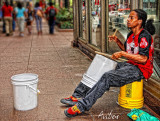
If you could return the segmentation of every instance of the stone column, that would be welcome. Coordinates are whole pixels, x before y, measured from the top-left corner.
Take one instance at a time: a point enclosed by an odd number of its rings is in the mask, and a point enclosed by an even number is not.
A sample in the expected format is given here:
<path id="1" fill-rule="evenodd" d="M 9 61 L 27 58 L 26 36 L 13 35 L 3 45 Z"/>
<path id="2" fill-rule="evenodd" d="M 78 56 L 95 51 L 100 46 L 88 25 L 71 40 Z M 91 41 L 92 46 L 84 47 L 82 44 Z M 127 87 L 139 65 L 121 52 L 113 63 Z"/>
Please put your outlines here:
<path id="1" fill-rule="evenodd" d="M 89 43 L 89 29 L 90 25 L 89 27 L 90 22 L 89 24 L 90 19 L 90 15 L 89 6 L 89 1 L 88 0 L 84 1 L 87 3 L 85 3 L 86 9 L 86 29 L 85 27 L 86 31 L 85 35 L 87 43 Z"/>
<path id="2" fill-rule="evenodd" d="M 139 0 L 131 0 L 131 10 L 139 8 L 138 6 Z"/>
<path id="3" fill-rule="evenodd" d="M 143 9 L 143 0 L 139 0 L 139 9 Z"/>
<path id="4" fill-rule="evenodd" d="M 79 23 L 78 18 L 78 14 L 79 16 L 78 11 L 78 0 L 73 0 L 73 14 L 74 24 L 73 22 L 74 26 L 73 30 L 74 34 L 73 32 L 74 40 L 72 42 L 72 46 L 78 46 L 78 42 L 79 32 L 79 26 L 77 25 L 79 25 L 78 21 Z"/>
<path id="5" fill-rule="evenodd" d="M 158 7 L 157 14 L 158 15 L 158 19 L 160 22 L 160 0 L 158 0 L 158 5 L 157 3 Z"/>
<path id="6" fill-rule="evenodd" d="M 108 29 L 108 26 L 106 26 L 106 22 L 108 22 L 107 19 L 108 21 L 108 16 L 107 18 L 108 14 L 109 10 L 108 12 L 108 7 L 109 3 L 108 0 L 107 1 L 105 0 L 101 0 L 101 38 L 102 36 L 101 41 L 101 50 L 102 52 L 106 52 L 107 51 L 106 47 L 107 47 L 106 37 L 107 33 L 106 35 L 106 29 Z"/>

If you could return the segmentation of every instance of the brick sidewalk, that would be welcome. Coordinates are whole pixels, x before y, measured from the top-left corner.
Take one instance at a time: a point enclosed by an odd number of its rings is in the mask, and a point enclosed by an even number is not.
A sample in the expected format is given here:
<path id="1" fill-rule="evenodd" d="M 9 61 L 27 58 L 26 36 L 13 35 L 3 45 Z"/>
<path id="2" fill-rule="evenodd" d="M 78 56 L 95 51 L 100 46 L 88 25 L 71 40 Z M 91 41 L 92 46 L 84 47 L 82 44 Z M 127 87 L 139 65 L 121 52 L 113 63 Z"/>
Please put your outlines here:
<path id="1" fill-rule="evenodd" d="M 82 76 L 90 65 L 91 61 L 85 56 L 76 48 L 71 47 L 71 42 L 73 39 L 73 33 L 69 32 L 60 32 L 62 33 L 57 32 L 53 35 L 48 35 L 48 26 L 44 24 L 43 29 L 43 36 L 37 36 L 36 30 L 34 25 L 33 33 L 31 36 L 27 35 L 27 30 L 25 33 L 25 37 L 19 37 L 16 29 L 14 36 L 6 37 L 5 34 L 0 33 L 0 96 L 0 121 L 70 121 L 68 120 L 79 121 L 130 121 L 126 114 L 131 111 L 130 110 L 122 108 L 116 104 L 118 93 L 112 91 L 108 92 L 100 99 L 97 102 L 89 112 L 87 112 L 83 115 L 78 116 L 71 119 L 67 118 L 64 114 L 64 111 L 67 107 L 59 102 L 61 98 L 70 96 L 76 86 L 82 78 Z M 35 73 L 39 75 L 38 89 L 42 92 L 38 97 L 38 105 L 35 109 L 28 111 L 20 111 L 14 110 L 13 105 L 13 95 L 11 81 L 11 76 L 20 73 Z M 98 115 L 103 111 L 105 119 L 98 118 Z M 107 119 L 111 116 L 118 116 L 118 120 L 116 119 Z M 120 90 L 117 88 L 111 88 L 111 90 Z"/>

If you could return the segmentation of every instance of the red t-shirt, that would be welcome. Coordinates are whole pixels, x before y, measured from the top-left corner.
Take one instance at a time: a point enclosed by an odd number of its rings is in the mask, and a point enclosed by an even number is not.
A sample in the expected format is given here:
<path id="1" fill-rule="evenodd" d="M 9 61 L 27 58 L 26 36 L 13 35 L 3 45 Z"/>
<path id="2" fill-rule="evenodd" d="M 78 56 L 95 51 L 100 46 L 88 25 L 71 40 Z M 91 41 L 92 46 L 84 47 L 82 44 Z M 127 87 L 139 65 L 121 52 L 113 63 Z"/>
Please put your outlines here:
<path id="1" fill-rule="evenodd" d="M 140 33 L 135 36 L 134 36 L 133 32 L 130 32 L 124 45 L 125 45 L 125 49 L 127 53 L 134 54 L 138 54 L 147 56 L 148 58 L 147 62 L 144 64 L 137 63 L 131 60 L 130 60 L 127 62 L 137 66 L 141 71 L 142 72 L 144 77 L 147 79 L 149 79 L 153 72 L 153 54 L 154 50 L 153 45 L 153 40 L 152 36 L 148 33 L 149 32 L 143 29 Z"/>
<path id="2" fill-rule="evenodd" d="M 13 8 L 9 5 L 8 6 L 4 5 L 2 8 L 3 16 L 6 17 L 11 17 L 12 15 Z"/>

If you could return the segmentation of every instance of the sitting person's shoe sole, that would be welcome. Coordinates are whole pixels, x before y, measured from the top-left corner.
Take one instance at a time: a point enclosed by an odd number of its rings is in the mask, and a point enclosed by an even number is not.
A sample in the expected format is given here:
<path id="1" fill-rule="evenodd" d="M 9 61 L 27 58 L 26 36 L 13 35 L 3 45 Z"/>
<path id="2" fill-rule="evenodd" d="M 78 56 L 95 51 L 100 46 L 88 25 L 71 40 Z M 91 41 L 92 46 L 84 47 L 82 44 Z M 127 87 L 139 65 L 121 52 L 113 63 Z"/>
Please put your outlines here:
<path id="1" fill-rule="evenodd" d="M 65 110 L 64 111 L 65 115 L 70 118 L 73 117 L 74 117 L 81 113 L 77 106 L 75 105 Z"/>

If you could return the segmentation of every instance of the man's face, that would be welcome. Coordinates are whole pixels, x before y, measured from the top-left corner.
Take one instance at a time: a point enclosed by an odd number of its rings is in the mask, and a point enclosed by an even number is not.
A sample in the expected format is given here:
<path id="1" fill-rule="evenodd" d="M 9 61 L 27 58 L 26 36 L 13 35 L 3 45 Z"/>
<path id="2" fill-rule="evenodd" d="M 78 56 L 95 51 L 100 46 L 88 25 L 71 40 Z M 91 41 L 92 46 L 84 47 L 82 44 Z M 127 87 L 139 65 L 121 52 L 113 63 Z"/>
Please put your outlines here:
<path id="1" fill-rule="evenodd" d="M 127 24 L 128 28 L 134 28 L 141 24 L 142 24 L 142 20 L 138 20 L 138 17 L 136 12 L 135 11 L 131 11 L 129 16 L 127 20 Z"/>

